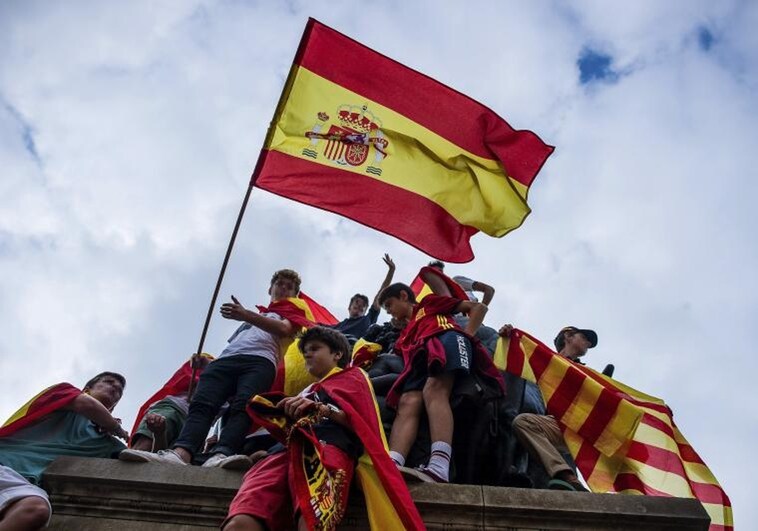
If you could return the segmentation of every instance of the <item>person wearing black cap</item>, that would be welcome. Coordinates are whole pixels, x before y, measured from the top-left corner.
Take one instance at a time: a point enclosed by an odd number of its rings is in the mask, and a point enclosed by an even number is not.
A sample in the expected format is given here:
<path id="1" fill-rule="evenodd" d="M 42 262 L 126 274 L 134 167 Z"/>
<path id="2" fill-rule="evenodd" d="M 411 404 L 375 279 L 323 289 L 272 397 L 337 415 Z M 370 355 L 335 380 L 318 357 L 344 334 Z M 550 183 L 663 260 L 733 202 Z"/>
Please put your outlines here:
<path id="1" fill-rule="evenodd" d="M 525 448 L 540 461 L 551 479 L 548 484 L 548 488 L 560 490 L 581 491 L 587 490 L 579 480 L 574 470 L 566 461 L 560 453 L 569 453 L 556 419 L 550 415 L 541 415 L 530 413 L 522 413 L 515 418 L 512 425 L 514 433 Z M 577 363 L 581 363 L 580 358 L 586 354 L 588 349 L 595 347 L 598 341 L 597 333 L 592 330 L 567 325 L 560 331 L 553 342 L 559 355 Z"/>

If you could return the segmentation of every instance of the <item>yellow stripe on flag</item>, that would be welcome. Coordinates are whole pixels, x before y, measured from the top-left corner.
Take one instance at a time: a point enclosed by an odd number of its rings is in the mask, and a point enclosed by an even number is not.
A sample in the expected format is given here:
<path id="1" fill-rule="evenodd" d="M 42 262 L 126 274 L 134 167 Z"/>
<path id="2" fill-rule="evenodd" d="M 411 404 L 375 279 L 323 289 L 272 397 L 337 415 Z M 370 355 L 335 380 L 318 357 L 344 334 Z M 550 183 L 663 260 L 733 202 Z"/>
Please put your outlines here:
<path id="1" fill-rule="evenodd" d="M 526 203 L 527 187 L 506 176 L 498 161 L 477 156 L 402 115 L 309 71 L 303 67 L 297 67 L 288 100 L 281 112 L 266 148 L 319 164 L 363 175 L 430 199 L 449 213 L 461 224 L 472 226 L 491 236 L 502 236 L 521 223 L 530 210 Z M 372 160 L 357 166 L 336 164 L 325 155 L 329 141 L 325 138 L 306 137 L 306 133 L 327 134 L 331 124 L 339 124 L 337 117 L 338 109 L 353 105 L 360 110 L 364 105 L 380 125 L 388 144 L 386 150 L 388 156 L 381 161 L 381 175 L 366 173 L 366 167 Z M 302 154 L 304 149 L 316 154 L 316 158 Z M 329 115 L 328 121 L 320 120 L 319 113 Z M 345 144 L 333 148 L 345 150 Z"/>
<path id="2" fill-rule="evenodd" d="M 49 386 L 29 400 L 28 402 L 23 405 L 13 414 L 8 418 L 2 426 L 3 427 L 7 426 L 26 416 L 28 412 L 30 407 L 39 397 L 47 392 L 53 386 Z"/>

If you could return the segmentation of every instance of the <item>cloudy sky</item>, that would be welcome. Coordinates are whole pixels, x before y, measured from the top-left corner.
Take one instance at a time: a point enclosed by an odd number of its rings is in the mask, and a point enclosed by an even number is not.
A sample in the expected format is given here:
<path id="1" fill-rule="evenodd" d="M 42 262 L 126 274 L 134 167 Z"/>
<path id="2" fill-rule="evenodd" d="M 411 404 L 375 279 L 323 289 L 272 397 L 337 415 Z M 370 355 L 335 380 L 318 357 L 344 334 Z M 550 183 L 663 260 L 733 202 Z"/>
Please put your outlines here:
<path id="1" fill-rule="evenodd" d="M 533 212 L 522 228 L 502 239 L 473 238 L 476 261 L 448 269 L 489 283 L 498 290 L 486 321 L 494 327 L 508 321 L 548 341 L 566 323 L 596 329 L 601 340 L 587 361 L 599 368 L 612 361 L 618 380 L 668 401 L 678 424 L 730 495 L 739 527 L 758 527 L 758 513 L 748 486 L 753 443 L 758 437 L 758 409 L 750 394 L 758 367 L 755 359 L 758 252 L 755 242 L 758 178 L 754 161 L 758 137 L 758 3 L 745 1 L 614 2 L 334 2 L 318 7 L 312 2 L 129 2 L 2 2 L 0 8 L 0 415 L 3 419 L 43 387 L 62 380 L 79 384 L 105 368 L 128 376 L 127 392 L 116 411 L 130 426 L 138 406 L 194 351 L 233 222 L 308 15 L 487 104 L 518 129 L 532 129 L 556 148 L 529 194 Z M 222 291 L 223 300 L 233 294 L 247 305 L 264 302 L 271 271 L 292 266 L 303 274 L 305 290 L 341 317 L 353 292 L 374 293 L 385 271 L 380 255 L 388 251 L 398 264 L 397 279 L 409 281 L 429 258 L 403 243 L 339 217 L 254 190 Z M 214 316 L 205 350 L 219 353 L 234 325 Z"/>

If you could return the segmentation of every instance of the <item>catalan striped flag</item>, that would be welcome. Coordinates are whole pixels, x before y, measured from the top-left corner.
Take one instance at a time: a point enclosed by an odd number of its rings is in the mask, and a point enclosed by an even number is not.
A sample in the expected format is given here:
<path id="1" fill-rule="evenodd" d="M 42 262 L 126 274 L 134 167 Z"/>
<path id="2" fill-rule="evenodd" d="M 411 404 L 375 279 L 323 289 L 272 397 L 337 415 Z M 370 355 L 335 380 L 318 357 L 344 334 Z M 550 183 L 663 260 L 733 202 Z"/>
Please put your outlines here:
<path id="1" fill-rule="evenodd" d="M 469 239 L 479 231 L 498 238 L 519 227 L 530 212 L 527 202 L 529 187 L 553 149 L 530 131 L 517 131 L 486 106 L 430 78 L 376 52 L 311 18 L 308 22 L 252 179 L 253 184 L 270 192 L 344 216 L 398 238 L 439 259 L 452 262 L 465 262 L 474 259 Z"/>
<path id="2" fill-rule="evenodd" d="M 561 427 L 567 445 L 579 469 L 592 491 L 695 498 L 701 502 L 711 518 L 711 530 L 732 530 L 733 526 L 731 503 L 714 476 L 675 425 L 672 412 L 662 400 L 645 394 L 599 373 L 556 354 L 543 344 L 525 332 L 514 329 L 509 339 L 499 340 L 494 360 L 497 367 L 538 384 L 545 401 L 547 412 L 555 417 Z"/>
<path id="3" fill-rule="evenodd" d="M 23 428 L 32 424 L 43 417 L 66 406 L 83 392 L 69 383 L 59 383 L 45 389 L 31 399 L 17 410 L 0 428 L 0 437 L 8 436 Z"/>

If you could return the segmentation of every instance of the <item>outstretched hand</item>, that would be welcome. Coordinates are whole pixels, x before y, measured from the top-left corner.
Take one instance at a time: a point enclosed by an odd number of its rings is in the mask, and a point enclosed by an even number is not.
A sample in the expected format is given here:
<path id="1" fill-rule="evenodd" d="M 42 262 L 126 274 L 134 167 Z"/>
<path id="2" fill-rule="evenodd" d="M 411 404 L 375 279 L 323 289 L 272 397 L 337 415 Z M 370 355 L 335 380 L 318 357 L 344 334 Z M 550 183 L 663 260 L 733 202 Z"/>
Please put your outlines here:
<path id="1" fill-rule="evenodd" d="M 382 259 L 387 266 L 389 270 L 394 272 L 394 271 L 396 267 L 393 260 L 391 258 L 388 253 L 385 253 Z"/>
<path id="2" fill-rule="evenodd" d="M 233 302 L 221 304 L 220 312 L 223 318 L 241 321 L 245 321 L 248 311 L 232 294 L 231 298 Z"/>

